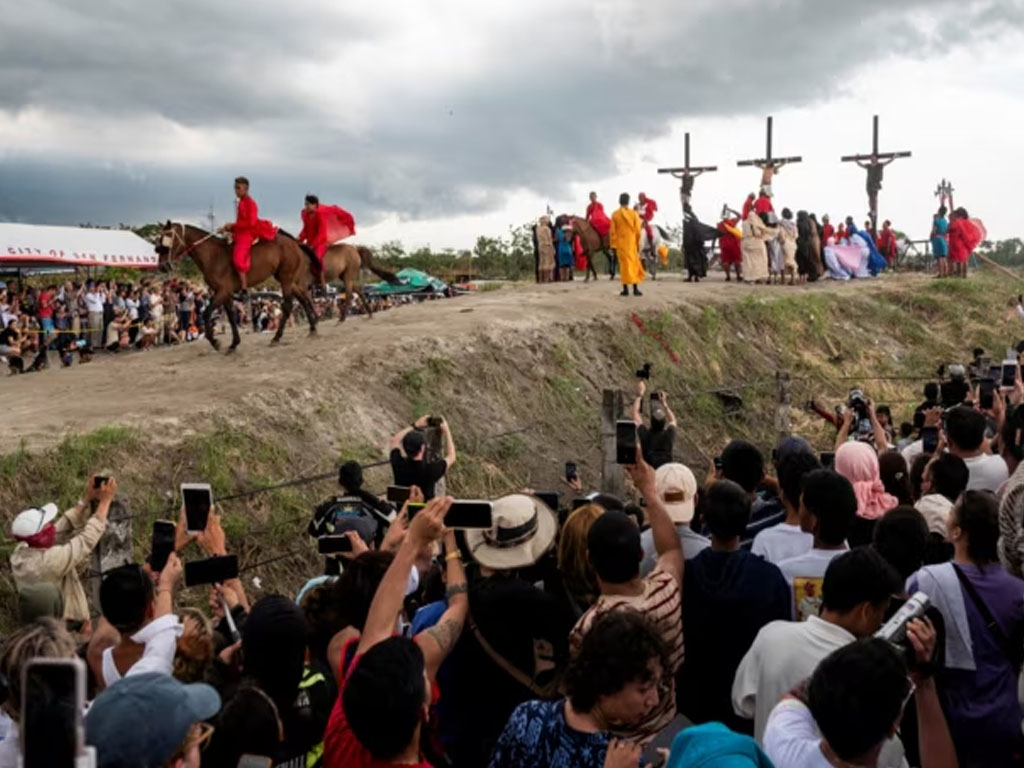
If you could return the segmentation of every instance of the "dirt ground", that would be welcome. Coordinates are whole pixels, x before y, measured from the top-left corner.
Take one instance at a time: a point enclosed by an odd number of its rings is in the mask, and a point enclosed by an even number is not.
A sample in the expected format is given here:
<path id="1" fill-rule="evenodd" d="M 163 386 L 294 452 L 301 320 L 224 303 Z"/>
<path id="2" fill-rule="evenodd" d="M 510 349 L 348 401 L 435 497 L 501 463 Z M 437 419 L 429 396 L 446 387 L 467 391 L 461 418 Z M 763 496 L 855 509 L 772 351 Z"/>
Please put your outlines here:
<path id="1" fill-rule="evenodd" d="M 240 349 L 231 357 L 214 351 L 204 340 L 181 346 L 119 355 L 98 354 L 91 363 L 10 378 L 3 381 L 5 443 L 9 451 L 22 441 L 32 449 L 51 445 L 67 434 L 88 431 L 110 424 L 136 425 L 151 433 L 168 435 L 198 425 L 210 412 L 234 406 L 246 398 L 305 389 L 304 382 L 336 381 L 343 387 L 348 372 L 361 379 L 369 367 L 394 376 L 427 346 L 437 344 L 457 350 L 485 332 L 489 340 L 570 320 L 622 316 L 631 311 L 650 312 L 686 303 L 699 304 L 731 300 L 743 295 L 790 295 L 794 292 L 859 292 L 877 287 L 878 281 L 822 282 L 805 287 L 736 285 L 717 275 L 698 285 L 688 285 L 675 274 L 643 284 L 643 298 L 618 296 L 619 284 L 604 277 L 588 284 L 511 285 L 454 299 L 419 303 L 378 314 L 371 320 L 352 316 L 342 325 L 333 320 L 322 323 L 317 338 L 308 338 L 305 327 L 287 329 L 281 346 L 271 348 L 269 335 L 244 334 Z M 881 278 L 883 282 L 923 283 L 927 277 L 907 275 Z"/>

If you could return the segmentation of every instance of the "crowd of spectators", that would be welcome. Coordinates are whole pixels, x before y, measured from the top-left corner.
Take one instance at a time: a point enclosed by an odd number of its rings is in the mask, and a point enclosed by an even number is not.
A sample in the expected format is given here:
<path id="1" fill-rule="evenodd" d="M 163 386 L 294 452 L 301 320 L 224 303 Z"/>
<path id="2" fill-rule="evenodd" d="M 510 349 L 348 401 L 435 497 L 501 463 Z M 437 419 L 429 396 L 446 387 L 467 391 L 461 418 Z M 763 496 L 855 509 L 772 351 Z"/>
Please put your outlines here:
<path id="1" fill-rule="evenodd" d="M 395 434 L 386 448 L 395 484 L 409 499 L 395 506 L 365 489 L 358 463 L 340 468 L 341 493 L 318 506 L 307 530 L 314 539 L 345 538 L 296 597 L 268 593 L 254 600 L 238 577 L 209 587 L 209 610 L 183 609 L 179 596 L 184 560 L 228 555 L 226 536 L 215 509 L 201 534 L 188 535 L 183 510 L 172 553 L 158 573 L 146 562 L 103 573 L 98 605 L 89 605 L 79 571 L 106 528 L 117 480 L 89 481 L 81 502 L 62 516 L 53 504 L 19 513 L 10 527 L 22 625 L 0 645 L 0 672 L 8 679 L 0 768 L 15 768 L 19 751 L 20 675 L 31 658 L 82 658 L 88 671 L 90 702 L 84 732 L 100 767 L 237 766 L 242 756 L 263 756 L 258 765 L 336 768 L 395 765 L 512 768 L 633 768 L 651 765 L 932 767 L 1019 765 L 1024 748 L 1018 680 L 1024 655 L 1024 385 L 1019 381 L 984 412 L 973 390 L 951 408 L 924 402 L 900 453 L 886 412 L 866 399 L 839 417 L 836 451 L 819 455 L 799 436 L 782 439 L 768 458 L 749 442 L 731 441 L 707 470 L 702 483 L 657 436 L 675 422 L 665 396 L 656 397 L 630 466 L 627 498 L 586 492 L 578 473 L 565 477 L 577 498 L 553 505 L 544 491 L 528 490 L 491 501 L 491 527 L 453 530 L 444 525 L 456 490 L 448 474 L 457 457 L 451 426 L 442 418 L 421 418 Z"/>
<path id="2" fill-rule="evenodd" d="M 5 361 L 11 374 L 38 371 L 49 366 L 51 351 L 65 368 L 73 364 L 76 356 L 80 363 L 90 362 L 98 351 L 114 354 L 132 350 L 144 350 L 196 341 L 202 337 L 204 312 L 210 300 L 210 293 L 202 282 L 175 278 L 164 281 L 151 278 L 143 278 L 134 284 L 112 281 L 69 281 L 39 285 L 0 281 L 0 363 Z M 248 302 L 236 298 L 232 309 L 241 328 L 258 333 L 275 333 L 282 319 L 281 298 L 274 293 L 257 293 Z M 417 300 L 408 295 L 369 298 L 370 311 L 379 312 L 405 305 Z M 345 300 L 340 296 L 333 301 L 318 299 L 315 304 L 319 317 L 332 317 L 336 303 Z M 215 333 L 225 333 L 227 319 L 219 309 L 215 315 Z M 349 313 L 358 315 L 366 310 L 353 296 Z M 289 320 L 293 325 L 304 317 L 300 306 Z"/>

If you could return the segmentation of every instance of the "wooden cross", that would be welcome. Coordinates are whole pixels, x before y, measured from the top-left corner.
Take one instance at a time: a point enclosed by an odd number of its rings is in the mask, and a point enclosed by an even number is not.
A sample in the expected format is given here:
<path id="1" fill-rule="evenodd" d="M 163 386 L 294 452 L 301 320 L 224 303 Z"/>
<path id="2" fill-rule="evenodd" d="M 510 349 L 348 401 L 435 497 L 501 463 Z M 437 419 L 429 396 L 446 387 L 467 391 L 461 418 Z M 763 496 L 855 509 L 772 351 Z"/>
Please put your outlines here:
<path id="1" fill-rule="evenodd" d="M 766 150 L 765 157 L 756 159 L 742 160 L 737 162 L 737 167 L 756 167 L 762 169 L 770 169 L 774 171 L 787 164 L 802 162 L 802 157 L 798 156 L 784 157 L 774 157 L 772 153 L 773 131 L 773 116 L 768 116 L 766 124 Z"/>
<path id="2" fill-rule="evenodd" d="M 845 156 L 841 158 L 842 162 L 855 162 L 860 167 L 867 171 L 867 192 L 869 200 L 869 213 L 874 232 L 877 232 L 878 210 L 878 192 L 881 190 L 885 166 L 900 158 L 907 158 L 912 156 L 911 151 L 888 152 L 884 153 L 879 151 L 879 118 L 877 114 L 873 118 L 873 144 L 871 153 Z"/>
<path id="3" fill-rule="evenodd" d="M 702 167 L 692 166 L 690 160 L 690 135 L 687 131 L 684 138 L 684 165 L 680 167 L 658 168 L 658 174 L 671 174 L 674 178 L 681 179 L 681 197 L 684 208 L 690 203 L 694 181 L 696 177 L 706 172 L 714 172 L 718 170 L 717 166 L 706 166 Z"/>

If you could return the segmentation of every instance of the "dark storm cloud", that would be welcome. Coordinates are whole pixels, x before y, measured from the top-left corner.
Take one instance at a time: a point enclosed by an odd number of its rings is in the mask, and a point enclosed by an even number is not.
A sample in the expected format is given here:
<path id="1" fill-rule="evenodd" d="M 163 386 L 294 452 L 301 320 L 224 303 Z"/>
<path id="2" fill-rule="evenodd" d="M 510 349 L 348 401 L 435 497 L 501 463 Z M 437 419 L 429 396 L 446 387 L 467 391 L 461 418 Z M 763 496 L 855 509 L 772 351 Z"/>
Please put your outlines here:
<path id="1" fill-rule="evenodd" d="M 307 2 L 271 8 L 251 3 L 86 4 L 65 1 L 11 12 L 0 32 L 0 107 L 10 110 L 33 106 L 139 114 L 153 113 L 199 128 L 238 120 L 270 137 L 281 153 L 273 168 L 245 162 L 244 147 L 218 165 L 191 169 L 158 159 L 128 175 L 74 160 L 58 169 L 53 163 L 27 159 L 0 163 L 0 216 L 52 221 L 153 219 L 170 212 L 204 209 L 212 193 L 227 193 L 230 177 L 240 170 L 259 180 L 259 202 L 270 215 L 292 217 L 303 192 L 312 190 L 352 207 L 364 219 L 391 212 L 407 217 L 424 218 L 495 209 L 512 189 L 527 188 L 555 198 L 572 182 L 614 173 L 613 150 L 622 140 L 663 135 L 670 120 L 686 117 L 765 114 L 771 110 L 820 102 L 843 91 L 846 79 L 862 64 L 893 55 L 925 58 L 1024 25 L 1021 1 L 965 3 L 961 0 L 785 0 L 773 4 L 648 2 L 634 8 L 618 2 L 590 13 L 552 3 L 540 19 L 532 13 L 487 34 L 485 60 L 456 82 L 422 79 L 412 70 L 401 83 L 380 85 L 368 110 L 368 131 L 356 135 L 339 128 L 312 103 L 298 99 L 290 81 L 298 67 L 330 61 L 343 45 L 381 42 L 376 56 L 388 56 L 388 30 L 344 11 L 324 11 Z M 760 149 L 755 139 L 738 153 Z M 97 194 L 78 196 L 94 185 Z M 443 39 L 434 54 L 443 57 Z"/>

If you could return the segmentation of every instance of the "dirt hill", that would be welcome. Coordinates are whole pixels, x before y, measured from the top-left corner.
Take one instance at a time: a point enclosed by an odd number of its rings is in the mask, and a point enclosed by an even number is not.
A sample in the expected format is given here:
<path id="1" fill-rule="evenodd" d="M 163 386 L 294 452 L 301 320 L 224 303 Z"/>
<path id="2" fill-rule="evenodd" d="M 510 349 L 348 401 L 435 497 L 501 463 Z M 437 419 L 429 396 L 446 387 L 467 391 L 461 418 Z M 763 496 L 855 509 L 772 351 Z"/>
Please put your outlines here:
<path id="1" fill-rule="evenodd" d="M 613 387 L 631 390 L 636 369 L 647 361 L 654 365 L 653 387 L 666 390 L 681 425 L 678 453 L 700 475 L 729 438 L 745 438 L 769 449 L 775 435 L 776 371 L 793 376 L 794 429 L 829 449 L 829 433 L 820 420 L 799 407 L 813 396 L 837 405 L 855 384 L 892 408 L 897 422 L 909 415 L 925 381 L 940 364 L 967 360 L 976 345 L 1000 359 L 1003 348 L 1024 335 L 1024 328 L 1004 318 L 1004 299 L 1016 288 L 984 276 L 963 283 L 901 275 L 843 285 L 827 283 L 801 288 L 750 288 L 716 281 L 695 286 L 666 278 L 644 286 L 644 299 L 619 298 L 616 283 L 519 286 L 395 310 L 368 320 L 352 317 L 345 325 L 325 324 L 320 339 L 307 339 L 302 329 L 288 330 L 284 346 L 271 349 L 265 336 L 247 335 L 237 356 L 225 357 L 198 343 L 10 379 L 3 382 L 7 454 L 0 458 L 0 500 L 5 518 L 28 506 L 55 501 L 66 507 L 80 496 L 89 472 L 113 472 L 133 513 L 139 556 L 145 556 L 151 520 L 171 515 L 179 482 L 209 481 L 217 497 L 333 470 L 341 460 L 380 461 L 389 435 L 423 413 L 445 413 L 451 424 L 460 455 L 449 486 L 460 497 L 492 497 L 525 487 L 558 489 L 565 460 L 576 460 L 587 483 L 599 483 L 599 413 L 602 389 Z M 265 590 L 293 591 L 318 568 L 313 547 L 303 532 L 311 504 L 337 488 L 330 480 L 265 493 L 221 505 L 231 546 Z M 11 614 L 13 587 L 8 570 L 0 580 L 0 616 Z M 367 470 L 367 485 L 382 492 L 390 477 L 385 468 Z"/>

